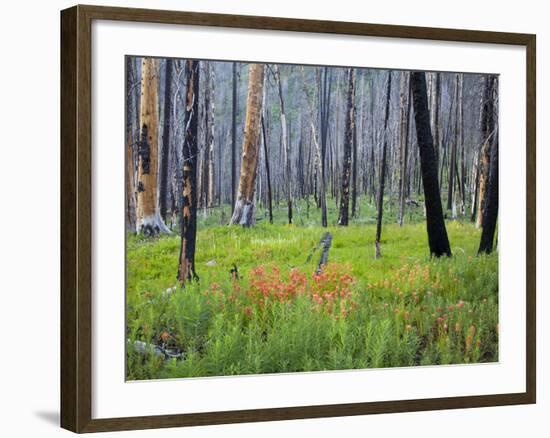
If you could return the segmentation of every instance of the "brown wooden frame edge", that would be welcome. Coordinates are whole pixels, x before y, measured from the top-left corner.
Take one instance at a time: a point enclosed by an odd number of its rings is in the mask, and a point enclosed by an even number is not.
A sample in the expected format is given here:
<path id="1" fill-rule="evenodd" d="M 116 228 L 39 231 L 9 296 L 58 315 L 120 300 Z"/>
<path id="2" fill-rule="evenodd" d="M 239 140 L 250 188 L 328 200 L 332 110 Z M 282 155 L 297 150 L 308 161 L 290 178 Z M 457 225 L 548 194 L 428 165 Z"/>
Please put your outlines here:
<path id="1" fill-rule="evenodd" d="M 61 427 L 76 432 L 91 432 L 281 420 L 480 407 L 536 403 L 536 35 L 525 34 L 312 20 L 122 8 L 79 5 L 61 11 L 61 346 Z M 137 417 L 92 419 L 91 306 L 91 178 L 92 174 L 91 139 L 91 24 L 94 19 L 292 31 L 451 41 L 518 45 L 526 47 L 527 101 L 527 236 L 526 253 L 527 259 L 526 392 L 520 393 L 312 406 Z"/>

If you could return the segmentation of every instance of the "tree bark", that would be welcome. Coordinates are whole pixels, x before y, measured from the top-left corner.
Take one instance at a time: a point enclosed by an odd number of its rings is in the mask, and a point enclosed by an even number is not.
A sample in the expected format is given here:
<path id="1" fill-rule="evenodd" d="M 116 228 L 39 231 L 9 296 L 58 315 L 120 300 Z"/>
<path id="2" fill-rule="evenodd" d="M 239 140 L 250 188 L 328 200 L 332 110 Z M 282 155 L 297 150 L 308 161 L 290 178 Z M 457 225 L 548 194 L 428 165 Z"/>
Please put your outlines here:
<path id="1" fill-rule="evenodd" d="M 200 66 L 198 61 L 186 60 L 185 73 L 187 81 L 187 88 L 185 102 L 184 132 L 183 157 L 183 188 L 181 204 L 181 238 L 178 273 L 177 278 L 182 285 L 190 281 L 198 278 L 195 269 L 195 252 L 196 244 L 198 196 L 197 185 L 198 127 L 199 112 L 198 106 Z"/>
<path id="2" fill-rule="evenodd" d="M 270 171 L 269 158 L 267 142 L 268 137 L 266 131 L 264 117 L 262 114 L 261 122 L 263 138 L 264 151 L 266 172 L 267 186 L 268 209 L 269 213 L 269 220 L 270 224 L 273 224 L 273 218 L 272 195 L 271 178 Z"/>
<path id="3" fill-rule="evenodd" d="M 231 146 L 231 205 L 235 206 L 236 202 L 236 156 L 236 128 L 237 104 L 237 63 L 233 62 L 232 67 L 232 113 Z"/>
<path id="4" fill-rule="evenodd" d="M 349 206 L 350 188 L 351 172 L 352 156 L 353 140 L 355 125 L 355 70 L 351 67 L 348 71 L 348 81 L 347 104 L 345 132 L 344 143 L 344 152 L 342 172 L 342 191 L 340 201 L 340 211 L 338 224 L 342 226 L 347 226 L 349 222 Z"/>
<path id="5" fill-rule="evenodd" d="M 450 159 L 448 185 L 447 210 L 451 212 L 451 217 L 454 218 L 456 211 L 454 196 L 454 188 L 456 169 L 456 165 L 458 133 L 458 114 L 459 76 L 457 73 L 455 81 L 455 95 L 454 99 L 455 105 L 455 121 L 454 138 L 452 142 L 450 154 Z"/>
<path id="6" fill-rule="evenodd" d="M 322 215 L 321 220 L 323 228 L 328 225 L 326 211 L 326 196 L 325 181 L 323 167 L 323 156 L 322 147 L 319 143 L 317 135 L 317 130 L 315 126 L 315 117 L 313 109 L 312 99 L 310 95 L 310 92 L 307 86 L 303 66 L 302 68 L 302 82 L 305 99 L 308 108 L 309 122 L 311 133 L 311 138 L 315 147 L 316 155 L 315 154 L 316 168 L 318 171 L 314 181 L 315 185 L 319 180 L 319 187 L 317 191 L 319 192 L 320 206 L 322 210 Z M 329 80 L 328 90 L 328 94 L 330 97 L 330 82 Z M 323 116 L 321 115 L 321 120 L 323 120 Z M 323 133 L 323 129 L 321 129 L 321 134 Z M 325 90 L 323 86 L 321 90 Z"/>
<path id="7" fill-rule="evenodd" d="M 136 127 L 134 123 L 135 118 L 134 115 L 135 108 L 134 103 L 137 94 L 134 89 L 135 71 L 134 66 L 135 64 L 133 58 L 128 56 L 126 59 L 126 96 L 127 102 L 126 125 L 127 123 L 126 132 L 126 228 L 128 232 L 136 233 L 136 202 L 135 179 L 134 140 L 134 134 Z"/>
<path id="8" fill-rule="evenodd" d="M 493 250 L 493 245 L 498 215 L 499 191 L 499 165 L 498 152 L 499 146 L 497 130 L 495 121 L 497 112 L 496 104 L 497 94 L 497 77 L 490 77 L 489 81 L 488 106 L 487 122 L 486 131 L 490 131 L 489 140 L 486 141 L 491 143 L 490 150 L 490 162 L 488 186 L 483 209 L 482 233 L 478 253 L 485 253 L 490 254 Z"/>
<path id="9" fill-rule="evenodd" d="M 161 217 L 158 209 L 157 190 L 158 162 L 158 60 L 151 58 L 142 58 L 142 73 L 140 119 L 141 129 L 138 158 L 138 177 L 137 190 L 138 194 L 137 211 L 137 231 L 149 237 L 157 235 L 162 232 L 170 233 Z"/>
<path id="10" fill-rule="evenodd" d="M 247 109 L 245 126 L 239 188 L 234 210 L 231 220 L 231 224 L 240 224 L 247 227 L 253 225 L 255 221 L 254 204 L 254 199 L 255 183 L 257 171 L 258 149 L 259 145 L 264 77 L 264 64 L 249 64 L 249 78 L 247 102 Z"/>
<path id="11" fill-rule="evenodd" d="M 482 143 L 480 161 L 479 187 L 478 204 L 476 226 L 479 228 L 482 224 L 485 212 L 485 206 L 486 194 L 489 176 L 490 167 L 491 145 L 491 139 L 494 129 L 494 116 L 492 96 L 493 90 L 493 78 L 487 77 L 485 80 L 485 86 L 482 105 L 481 124 L 481 133 Z"/>
<path id="12" fill-rule="evenodd" d="M 162 140 L 162 155 L 160 172 L 159 205 L 160 214 L 163 220 L 166 221 L 168 184 L 168 174 L 170 155 L 171 123 L 172 107 L 172 82 L 173 60 L 169 58 L 166 59 L 164 98 L 164 118 Z"/>
<path id="13" fill-rule="evenodd" d="M 490 174 L 488 185 L 488 195 L 486 199 L 483 218 L 482 232 L 478 254 L 484 253 L 489 254 L 493 251 L 493 245 L 498 215 L 498 199 L 499 195 L 498 178 L 498 141 L 495 135 L 491 149 Z"/>
<path id="14" fill-rule="evenodd" d="M 386 160 L 388 141 L 388 127 L 389 111 L 391 92 L 391 82 L 392 76 L 391 71 L 388 71 L 388 76 L 386 94 L 386 101 L 384 121 L 384 140 L 382 154 L 378 195 L 377 202 L 377 222 L 375 246 L 375 258 L 379 258 L 381 255 L 381 251 L 380 244 L 382 223 L 383 211 L 383 201 L 385 180 L 386 168 Z"/>
<path id="15" fill-rule="evenodd" d="M 322 72 L 318 70 L 321 80 L 320 83 L 320 134 L 321 138 L 319 162 L 320 180 L 320 192 L 319 196 L 321 211 L 321 223 L 323 227 L 328 227 L 326 192 L 326 163 L 329 121 L 331 100 L 332 78 L 332 70 L 325 66 Z M 310 111 L 312 130 L 314 128 L 313 110 L 311 106 Z M 320 146 L 317 142 L 317 136 L 315 133 L 314 140 L 316 146 Z M 308 97 L 308 104 L 311 104 Z"/>
<path id="16" fill-rule="evenodd" d="M 451 256 L 451 250 L 445 226 L 442 207 L 437 174 L 437 168 L 432 136 L 430 126 L 426 87 L 425 73 L 421 72 L 411 72 L 411 83 L 413 94 L 413 100 L 417 138 L 420 155 L 422 177 L 425 199 L 427 229 L 430 252 L 432 256 L 438 257 L 444 255 Z"/>
<path id="17" fill-rule="evenodd" d="M 405 189 L 407 177 L 407 166 L 409 135 L 409 120 L 411 100 L 410 97 L 410 73 L 406 72 L 401 72 L 400 97 L 400 159 L 399 188 L 399 199 L 398 222 L 401 227 L 403 225 L 405 208 Z"/>
<path id="18" fill-rule="evenodd" d="M 290 146 L 288 139 L 286 117 L 281 80 L 280 75 L 280 70 L 278 65 L 274 63 L 274 72 L 277 85 L 279 99 L 281 111 L 280 113 L 281 133 L 281 138 L 285 159 L 285 181 L 287 198 L 288 216 L 288 223 L 292 225 L 292 200 L 291 169 Z"/>
<path id="19" fill-rule="evenodd" d="M 216 198 L 214 155 L 215 147 L 215 106 L 214 102 L 215 90 L 215 75 L 213 66 L 209 67 L 208 85 L 210 88 L 210 103 L 207 115 L 209 118 L 206 147 L 209 149 L 208 156 L 208 207 L 212 207 Z"/>

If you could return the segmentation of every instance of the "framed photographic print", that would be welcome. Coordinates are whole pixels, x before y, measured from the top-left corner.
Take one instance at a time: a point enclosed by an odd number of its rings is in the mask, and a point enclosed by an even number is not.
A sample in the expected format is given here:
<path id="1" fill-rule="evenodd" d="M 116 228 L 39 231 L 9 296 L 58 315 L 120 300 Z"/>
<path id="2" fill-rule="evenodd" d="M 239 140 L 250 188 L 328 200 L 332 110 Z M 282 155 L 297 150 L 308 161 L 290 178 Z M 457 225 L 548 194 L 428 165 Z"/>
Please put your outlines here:
<path id="1" fill-rule="evenodd" d="M 61 294 L 61 424 L 76 433 L 535 403 L 535 35 L 90 6 L 76 6 L 61 12 L 62 283 Z"/>

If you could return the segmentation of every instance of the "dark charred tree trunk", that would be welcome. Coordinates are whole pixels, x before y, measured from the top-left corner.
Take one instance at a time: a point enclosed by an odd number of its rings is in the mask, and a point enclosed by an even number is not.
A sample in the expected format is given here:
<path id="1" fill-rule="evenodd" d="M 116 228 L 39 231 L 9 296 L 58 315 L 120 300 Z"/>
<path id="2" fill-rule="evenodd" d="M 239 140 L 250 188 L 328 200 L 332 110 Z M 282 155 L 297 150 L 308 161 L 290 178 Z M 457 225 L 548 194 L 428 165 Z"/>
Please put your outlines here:
<path id="1" fill-rule="evenodd" d="M 340 210 L 338 224 L 343 226 L 347 226 L 349 222 L 349 203 L 351 172 L 353 141 L 355 125 L 355 70 L 351 67 L 348 71 L 348 81 L 347 104 L 345 132 L 344 143 L 344 153 L 342 171 L 342 191 L 340 201 Z"/>
<path id="2" fill-rule="evenodd" d="M 388 73 L 386 96 L 386 101 L 384 121 L 384 139 L 381 162 L 379 188 L 377 202 L 377 221 L 375 247 L 375 258 L 379 258 L 381 255 L 381 250 L 380 246 L 383 211 L 383 203 L 386 167 L 386 160 L 388 141 L 388 127 L 389 111 L 391 92 L 391 83 L 392 75 L 390 70 Z"/>
<path id="3" fill-rule="evenodd" d="M 493 96 L 494 78 L 486 77 L 482 104 L 481 123 L 481 135 L 482 139 L 480 156 L 479 171 L 479 185 L 478 204 L 476 226 L 478 227 L 482 226 L 484 214 L 486 195 L 490 171 L 491 143 L 491 137 L 493 136 L 495 127 L 494 119 Z"/>
<path id="4" fill-rule="evenodd" d="M 494 135 L 491 150 L 490 173 L 488 187 L 488 195 L 486 199 L 483 218 L 482 228 L 482 232 L 478 254 L 484 253 L 489 254 L 493 251 L 494 237 L 497 223 L 498 213 L 498 199 L 499 195 L 498 178 L 498 139 Z"/>
<path id="5" fill-rule="evenodd" d="M 486 142 L 490 144 L 490 157 L 489 176 L 483 208 L 482 232 L 478 254 L 485 253 L 490 254 L 493 250 L 493 245 L 498 215 L 499 187 L 499 168 L 498 151 L 499 147 L 496 118 L 497 118 L 497 95 L 498 91 L 497 78 L 493 76 L 488 79 L 487 108 L 486 107 L 487 114 L 484 114 L 484 130 L 486 134 L 488 133 Z"/>
<path id="6" fill-rule="evenodd" d="M 166 222 L 168 186 L 168 179 L 170 155 L 171 127 L 172 105 L 172 82 L 173 60 L 169 58 L 166 58 L 164 98 L 164 118 L 162 140 L 162 149 L 159 190 L 159 208 L 162 219 Z"/>
<path id="7" fill-rule="evenodd" d="M 183 190 L 181 202 L 181 240 L 179 260 L 179 266 L 177 278 L 182 285 L 191 280 L 198 279 L 195 269 L 195 257 L 197 222 L 197 202 L 198 198 L 197 183 L 198 127 L 199 111 L 198 113 L 199 80 L 200 70 L 199 61 L 187 60 L 185 68 L 185 73 L 187 81 L 187 88 L 185 102 L 185 110 L 184 125 L 185 129 L 182 155 L 183 159 Z"/>
<path id="8" fill-rule="evenodd" d="M 438 257 L 444 255 L 451 256 L 451 251 L 444 221 L 437 172 L 437 166 L 430 126 L 425 73 L 421 72 L 411 72 L 411 81 L 417 138 L 420 155 L 422 178 L 425 198 L 426 216 L 429 246 L 431 255 Z"/>

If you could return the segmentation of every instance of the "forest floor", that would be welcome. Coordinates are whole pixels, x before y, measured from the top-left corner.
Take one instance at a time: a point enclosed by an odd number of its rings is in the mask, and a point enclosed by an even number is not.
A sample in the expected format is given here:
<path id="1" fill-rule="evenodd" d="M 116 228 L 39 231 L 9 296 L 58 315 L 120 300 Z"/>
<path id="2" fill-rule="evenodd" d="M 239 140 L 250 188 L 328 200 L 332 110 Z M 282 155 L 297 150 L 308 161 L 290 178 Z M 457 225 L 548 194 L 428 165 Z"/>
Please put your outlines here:
<path id="1" fill-rule="evenodd" d="M 327 227 L 272 224 L 263 221 L 251 228 L 222 225 L 198 226 L 196 268 L 200 281 L 181 289 L 176 282 L 180 240 L 177 234 L 150 239 L 129 234 L 127 242 L 127 376 L 129 380 L 159 378 L 226 375 L 483 362 L 498 361 L 498 254 L 477 257 L 480 233 L 470 222 L 448 221 L 447 226 L 453 254 L 451 258 L 429 259 L 425 224 L 383 225 L 381 259 L 374 259 L 375 224 Z M 315 275 L 321 251 L 319 241 L 328 230 L 333 237 L 328 264 L 319 275 Z M 181 358 L 165 360 L 161 355 L 136 351 L 136 340 L 180 353 Z M 238 279 L 230 272 L 236 265 Z"/>

